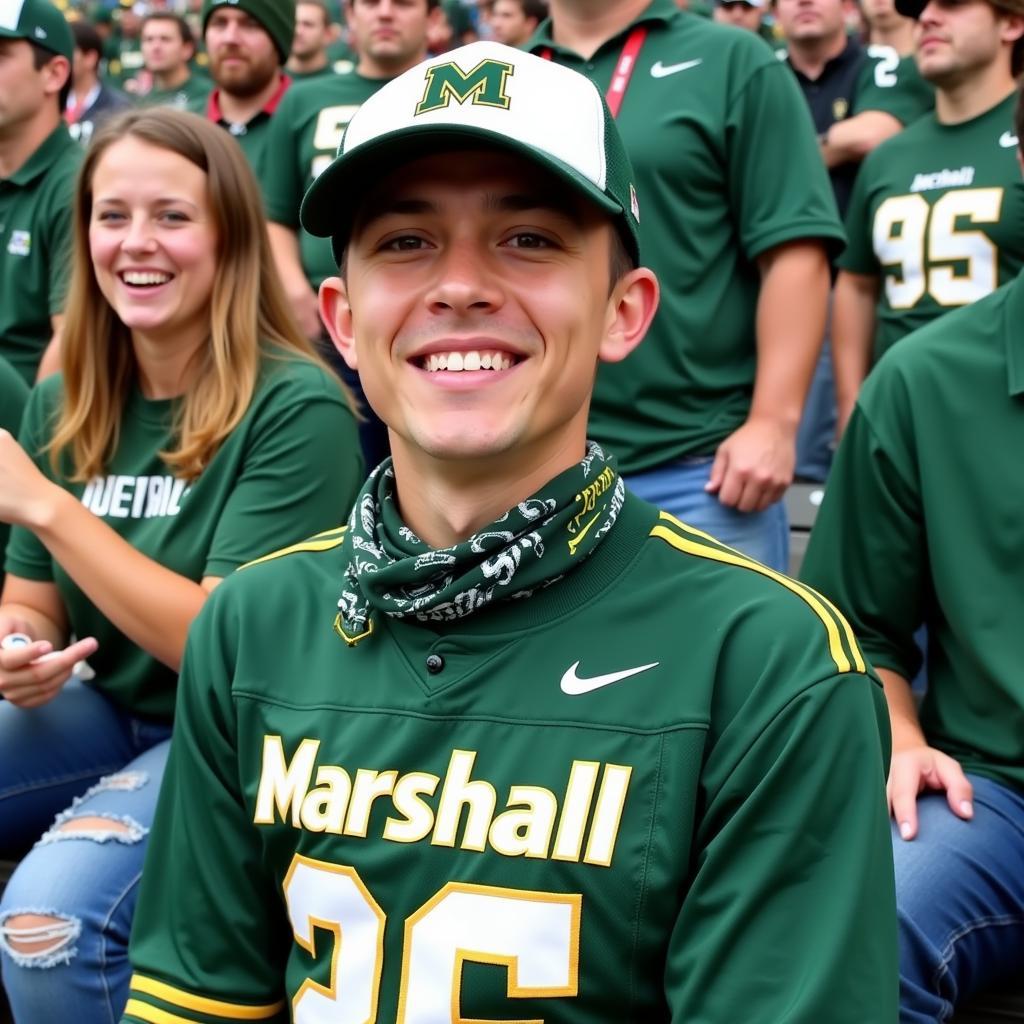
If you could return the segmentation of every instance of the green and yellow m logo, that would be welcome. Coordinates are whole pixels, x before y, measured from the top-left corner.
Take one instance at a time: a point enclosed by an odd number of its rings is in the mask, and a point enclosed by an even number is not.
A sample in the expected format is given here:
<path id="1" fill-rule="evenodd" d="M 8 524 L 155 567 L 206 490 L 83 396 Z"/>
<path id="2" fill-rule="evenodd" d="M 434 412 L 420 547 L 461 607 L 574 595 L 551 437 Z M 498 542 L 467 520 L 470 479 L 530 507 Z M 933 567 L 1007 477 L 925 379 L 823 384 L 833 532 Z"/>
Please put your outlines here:
<path id="1" fill-rule="evenodd" d="M 507 110 L 511 102 L 505 91 L 507 80 L 514 72 L 514 65 L 487 58 L 466 74 L 455 62 L 431 66 L 426 73 L 426 86 L 424 94 L 415 111 L 416 115 L 448 107 L 452 99 L 461 104 L 470 99 L 474 105 L 489 106 Z"/>

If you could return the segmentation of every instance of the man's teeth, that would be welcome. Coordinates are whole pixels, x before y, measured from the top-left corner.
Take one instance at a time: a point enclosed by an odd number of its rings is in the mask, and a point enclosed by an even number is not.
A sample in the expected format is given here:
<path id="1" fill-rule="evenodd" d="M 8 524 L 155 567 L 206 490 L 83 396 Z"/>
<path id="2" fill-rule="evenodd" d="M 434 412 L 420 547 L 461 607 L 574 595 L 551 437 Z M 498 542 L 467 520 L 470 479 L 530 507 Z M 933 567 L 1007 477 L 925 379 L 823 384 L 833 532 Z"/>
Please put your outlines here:
<path id="1" fill-rule="evenodd" d="M 162 273 L 150 272 L 126 272 L 122 276 L 126 284 L 137 286 L 148 286 L 164 284 L 168 282 L 172 279 L 172 275 Z"/>
<path id="2" fill-rule="evenodd" d="M 482 369 L 502 371 L 511 368 L 515 361 L 513 356 L 507 353 L 494 351 L 470 351 L 466 352 L 435 353 L 427 356 L 424 361 L 425 368 L 429 373 L 444 370 L 451 372 L 474 371 Z"/>

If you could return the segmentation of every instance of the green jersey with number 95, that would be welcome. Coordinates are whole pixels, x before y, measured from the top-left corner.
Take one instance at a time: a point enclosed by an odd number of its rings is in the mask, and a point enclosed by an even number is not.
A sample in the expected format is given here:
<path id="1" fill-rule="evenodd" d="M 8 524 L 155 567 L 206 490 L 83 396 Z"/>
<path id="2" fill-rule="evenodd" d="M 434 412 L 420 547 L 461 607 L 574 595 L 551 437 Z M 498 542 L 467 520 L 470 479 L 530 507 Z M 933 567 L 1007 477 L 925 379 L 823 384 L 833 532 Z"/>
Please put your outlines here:
<path id="1" fill-rule="evenodd" d="M 941 124 L 931 113 L 877 148 L 862 164 L 847 215 L 848 248 L 838 262 L 842 270 L 881 277 L 874 354 L 876 360 L 895 342 L 949 310 L 972 303 L 1015 278 L 1024 263 L 1024 186 L 1016 159 L 1018 141 L 1013 130 L 1014 94 L 983 114 L 960 124 Z"/>
<path id="2" fill-rule="evenodd" d="M 303 197 L 310 184 L 334 159 L 348 123 L 362 104 L 386 83 L 388 79 L 369 79 L 353 73 L 344 75 L 330 75 L 295 83 L 284 96 L 271 122 L 269 149 L 276 156 L 268 164 L 262 185 L 268 220 L 291 227 L 298 232 L 303 269 L 312 287 L 316 290 L 323 280 L 337 272 L 329 239 L 315 238 L 300 228 L 299 211 Z"/>

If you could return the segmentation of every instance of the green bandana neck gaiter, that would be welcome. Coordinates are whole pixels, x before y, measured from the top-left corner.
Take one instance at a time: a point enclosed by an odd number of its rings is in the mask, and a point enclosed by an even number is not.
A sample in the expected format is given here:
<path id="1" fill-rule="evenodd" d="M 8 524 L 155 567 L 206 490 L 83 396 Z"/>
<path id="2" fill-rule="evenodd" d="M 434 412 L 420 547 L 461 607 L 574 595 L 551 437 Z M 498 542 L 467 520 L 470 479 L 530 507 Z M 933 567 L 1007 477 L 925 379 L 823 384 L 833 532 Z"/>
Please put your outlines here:
<path id="1" fill-rule="evenodd" d="M 373 612 L 425 622 L 449 622 L 469 615 L 495 601 L 521 598 L 555 582 L 590 555 L 615 524 L 626 494 L 614 460 L 595 443 L 589 441 L 585 460 L 551 480 L 540 492 L 509 510 L 495 522 L 463 543 L 444 549 L 431 549 L 401 521 L 395 499 L 395 480 L 391 460 L 386 460 L 371 475 L 353 508 L 345 538 L 348 560 L 336 626 L 345 640 L 353 644 L 371 631 Z"/>

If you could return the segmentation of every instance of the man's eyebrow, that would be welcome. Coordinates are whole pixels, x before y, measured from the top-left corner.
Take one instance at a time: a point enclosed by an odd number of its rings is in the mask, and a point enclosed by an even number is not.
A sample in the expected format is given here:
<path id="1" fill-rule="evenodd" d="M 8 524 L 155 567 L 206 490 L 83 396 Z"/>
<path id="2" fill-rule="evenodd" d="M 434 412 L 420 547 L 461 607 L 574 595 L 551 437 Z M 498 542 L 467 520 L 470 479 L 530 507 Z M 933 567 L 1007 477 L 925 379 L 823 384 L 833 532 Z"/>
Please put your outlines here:
<path id="1" fill-rule="evenodd" d="M 513 194 L 490 194 L 485 199 L 486 207 L 501 212 L 515 212 L 546 211 L 567 218 L 575 225 L 582 226 L 583 216 L 577 204 L 561 194 L 539 193 L 517 193 Z"/>
<path id="2" fill-rule="evenodd" d="M 546 211 L 567 218 L 575 225 L 581 226 L 584 218 L 578 206 L 562 194 L 532 193 L 492 193 L 485 195 L 484 208 L 489 211 L 520 213 L 534 211 Z M 368 200 L 360 213 L 359 220 L 362 224 L 390 215 L 420 215 L 440 212 L 439 206 L 426 199 L 408 198 Z"/>

